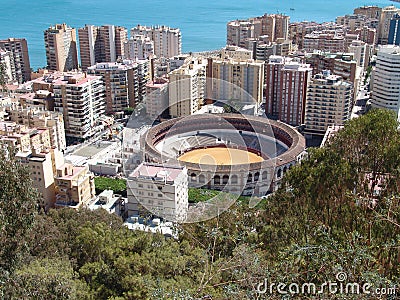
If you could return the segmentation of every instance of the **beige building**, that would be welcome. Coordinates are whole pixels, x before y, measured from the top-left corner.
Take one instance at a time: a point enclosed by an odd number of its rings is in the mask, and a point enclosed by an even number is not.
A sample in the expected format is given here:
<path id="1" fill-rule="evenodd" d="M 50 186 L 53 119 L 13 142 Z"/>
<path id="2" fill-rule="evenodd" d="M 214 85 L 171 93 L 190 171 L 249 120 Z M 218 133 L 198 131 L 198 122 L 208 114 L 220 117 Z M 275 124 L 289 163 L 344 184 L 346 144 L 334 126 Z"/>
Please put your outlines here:
<path id="1" fill-rule="evenodd" d="M 244 48 L 241 48 L 237 46 L 229 46 L 229 45 L 221 49 L 221 58 L 224 59 L 232 59 L 244 61 L 253 59 L 253 52 Z"/>
<path id="2" fill-rule="evenodd" d="M 50 146 L 58 148 L 60 151 L 64 151 L 66 148 L 66 142 L 64 126 L 64 122 L 63 115 L 60 113 L 42 110 L 34 107 L 28 108 L 19 108 L 12 109 L 9 113 L 9 117 L 11 121 L 16 123 L 25 125 L 29 128 L 46 128 L 49 130 L 50 140 Z"/>
<path id="3" fill-rule="evenodd" d="M 345 81 L 339 76 L 330 74 L 330 71 L 325 71 L 314 76 L 310 82 L 308 89 L 305 112 L 305 131 L 310 134 L 323 136 L 330 125 L 342 125 L 350 118 L 353 104 L 353 87 L 351 83 Z"/>
<path id="4" fill-rule="evenodd" d="M 388 6 L 383 8 L 381 12 L 380 17 L 378 32 L 378 44 L 385 45 L 389 44 L 388 43 L 388 39 L 390 27 L 390 22 L 394 15 L 398 14 L 400 13 L 400 9 L 394 6 Z"/>
<path id="5" fill-rule="evenodd" d="M 123 27 L 111 25 L 96 26 L 90 25 L 86 25 L 85 27 L 78 29 L 81 64 L 82 69 L 85 70 L 89 67 L 102 62 L 116 62 L 116 60 L 124 57 L 124 49 L 127 38 L 127 29 Z"/>
<path id="6" fill-rule="evenodd" d="M 12 53 L 12 66 L 13 64 L 12 72 L 13 80 L 19 82 L 17 83 L 22 83 L 31 79 L 31 70 L 28 49 L 27 43 L 26 39 L 22 38 L 8 38 L 10 39 L 0 40 L 0 47 Z"/>
<path id="7" fill-rule="evenodd" d="M 138 65 L 136 62 L 129 60 L 125 60 L 120 63 L 97 63 L 96 65 L 92 66 L 87 69 L 88 73 L 94 75 L 101 76 L 105 89 L 106 111 L 107 114 L 113 114 L 124 111 L 127 107 L 135 107 L 139 102 L 139 87 L 140 81 L 138 71 Z"/>
<path id="8" fill-rule="evenodd" d="M 48 70 L 62 71 L 63 72 L 78 69 L 77 48 L 76 41 L 76 30 L 68 26 L 64 23 L 65 24 L 58 24 L 51 26 L 46 30 L 44 32 L 45 47 L 46 51 L 47 65 Z"/>
<path id="9" fill-rule="evenodd" d="M 199 110 L 199 109 L 204 103 L 206 79 L 206 73 L 207 59 L 189 57 L 181 67 L 169 73 L 169 78 L 170 82 L 169 89 L 169 102 L 170 116 L 175 117 L 188 116 Z"/>
<path id="10" fill-rule="evenodd" d="M 303 49 L 309 52 L 313 52 L 315 50 L 319 50 L 327 52 L 347 52 L 346 43 L 346 39 L 345 34 L 338 32 L 322 31 L 315 31 L 311 33 L 304 36 L 303 45 Z"/>
<path id="11" fill-rule="evenodd" d="M 10 146 L 18 151 L 27 152 L 34 148 L 37 148 L 41 146 L 48 148 L 52 147 L 50 135 L 50 131 L 46 128 L 28 128 L 27 126 L 18 124 L 14 122 L 8 121 L 2 121 L 0 124 L 0 143 Z"/>
<path id="12" fill-rule="evenodd" d="M 22 164 L 26 165 L 30 172 L 30 176 L 33 182 L 33 186 L 38 190 L 40 201 L 40 206 L 47 211 L 50 208 L 54 207 L 56 198 L 56 188 L 54 178 L 56 173 L 56 169 L 64 163 L 64 159 L 62 153 L 56 148 L 46 148 L 38 147 L 26 152 L 18 152 L 16 156 Z"/>
<path id="13" fill-rule="evenodd" d="M 244 48 L 246 44 L 246 41 L 252 38 L 256 38 L 255 29 L 253 24 L 247 20 L 234 20 L 236 21 L 232 21 L 228 22 L 227 27 L 227 45 L 236 46 Z"/>
<path id="14" fill-rule="evenodd" d="M 94 175 L 89 170 L 87 166 L 74 166 L 68 163 L 66 163 L 57 168 L 55 180 L 56 188 L 56 198 L 55 207 L 72 207 L 77 208 L 81 206 L 88 205 L 95 197 Z"/>
<path id="15" fill-rule="evenodd" d="M 265 14 L 262 18 L 262 35 L 268 35 L 270 42 L 275 42 L 280 39 L 285 40 L 289 39 L 289 23 L 290 17 L 282 14 Z"/>
<path id="16" fill-rule="evenodd" d="M 169 98 L 169 81 L 164 78 L 157 78 L 153 81 L 149 82 L 146 86 L 146 95 L 145 99 L 146 111 L 149 116 L 154 119 L 159 117 L 168 108 Z"/>
<path id="17" fill-rule="evenodd" d="M 154 43 L 154 53 L 158 58 L 163 57 L 167 58 L 179 55 L 181 54 L 182 41 L 181 40 L 181 32 L 179 28 L 171 28 L 167 26 L 153 26 L 151 27 L 138 25 L 137 27 L 131 29 L 131 37 L 136 37 L 134 36 L 141 35 L 147 37 Z"/>
<path id="18" fill-rule="evenodd" d="M 244 61 L 229 59 L 210 59 L 208 61 L 207 72 L 207 76 L 212 79 L 212 91 L 207 96 L 214 100 L 237 100 L 243 103 L 261 103 L 263 99 L 264 67 L 264 63 L 259 61 L 250 60 Z"/>
<path id="19" fill-rule="evenodd" d="M 127 189 L 128 199 L 128 216 L 135 215 L 140 215 L 153 214 L 171 221 L 183 221 L 186 219 L 188 207 L 188 177 L 186 167 L 180 167 L 164 166 L 147 163 L 142 163 L 129 176 Z"/>

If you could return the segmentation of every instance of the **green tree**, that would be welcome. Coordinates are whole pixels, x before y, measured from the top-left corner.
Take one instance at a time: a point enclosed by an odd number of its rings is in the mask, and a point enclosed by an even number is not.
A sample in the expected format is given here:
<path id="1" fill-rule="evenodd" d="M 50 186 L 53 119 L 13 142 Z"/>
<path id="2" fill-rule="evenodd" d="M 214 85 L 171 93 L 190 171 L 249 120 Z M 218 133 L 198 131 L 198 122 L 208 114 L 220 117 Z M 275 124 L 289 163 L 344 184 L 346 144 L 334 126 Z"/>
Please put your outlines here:
<path id="1" fill-rule="evenodd" d="M 5 293 L 5 298 L 10 299 L 66 299 L 94 299 L 90 295 L 88 287 L 84 282 L 79 280 L 77 275 L 74 271 L 69 261 L 64 259 L 38 259 L 16 270 L 10 280 L 6 282 Z"/>
<path id="2" fill-rule="evenodd" d="M 38 200 L 38 195 L 36 190 L 32 187 L 32 183 L 29 175 L 29 171 L 18 162 L 15 158 L 15 153 L 0 146 L 0 245 L 0 270 L 4 272 L 10 272 L 16 267 L 26 252 L 27 248 L 27 238 L 32 227 L 34 221 Z"/>

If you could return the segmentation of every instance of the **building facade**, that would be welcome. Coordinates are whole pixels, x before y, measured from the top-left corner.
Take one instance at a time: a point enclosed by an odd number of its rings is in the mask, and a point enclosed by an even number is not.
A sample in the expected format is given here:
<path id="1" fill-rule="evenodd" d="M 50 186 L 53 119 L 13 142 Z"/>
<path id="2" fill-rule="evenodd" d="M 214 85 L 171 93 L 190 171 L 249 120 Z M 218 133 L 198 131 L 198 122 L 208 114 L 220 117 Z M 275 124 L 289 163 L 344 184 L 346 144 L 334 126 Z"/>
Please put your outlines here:
<path id="1" fill-rule="evenodd" d="M 51 26 L 46 30 L 44 32 L 45 47 L 46 51 L 47 67 L 50 70 L 59 71 L 64 72 L 78 69 L 77 47 L 76 40 L 76 30 L 68 26 L 64 23 L 65 24 L 58 24 Z"/>
<path id="2" fill-rule="evenodd" d="M 325 72 L 315 75 L 312 79 L 308 87 L 308 91 L 306 103 L 305 122 L 305 131 L 310 134 L 323 136 L 330 125 L 343 125 L 346 120 L 350 119 L 353 101 L 353 87 L 351 83 L 345 81 L 339 76 L 330 74 L 330 71 L 323 71 Z"/>
<path id="3" fill-rule="evenodd" d="M 204 103 L 206 80 L 206 73 L 207 59 L 189 57 L 181 67 L 169 73 L 169 78 L 170 82 L 169 89 L 169 106 L 170 116 L 173 117 L 188 116 L 199 110 L 199 109 Z"/>
<path id="4" fill-rule="evenodd" d="M 182 43 L 181 38 L 181 32 L 179 28 L 171 28 L 167 26 L 153 26 L 151 27 L 138 25 L 137 27 L 131 29 L 131 37 L 136 37 L 134 36 L 141 35 L 147 37 L 154 43 L 154 53 L 158 58 L 163 57 L 167 58 L 179 55 L 181 54 Z"/>
<path id="5" fill-rule="evenodd" d="M 400 72 L 400 46 L 388 45 L 378 49 L 376 64 L 376 66 L 371 79 L 372 85 L 371 106 L 378 108 L 384 108 L 392 110 L 398 114 L 400 106 L 400 79 L 398 75 Z"/>
<path id="6" fill-rule="evenodd" d="M 394 6 L 387 6 L 382 9 L 380 17 L 378 32 L 378 44 L 382 45 L 386 45 L 388 44 L 388 40 L 390 28 L 390 24 L 392 19 L 396 14 L 400 14 L 400 9 Z"/>
<path id="7" fill-rule="evenodd" d="M 93 74 L 101 77 L 105 88 L 106 110 L 106 114 L 114 114 L 118 112 L 122 112 L 129 107 L 135 107 L 139 101 L 139 85 L 138 64 L 129 60 L 125 60 L 121 63 L 98 63 L 95 65 L 88 68 L 88 74 Z"/>
<path id="8" fill-rule="evenodd" d="M 102 62 L 114 62 L 119 58 L 123 58 L 125 50 L 124 49 L 127 38 L 127 29 L 123 27 L 111 25 L 96 26 L 90 25 L 86 25 L 85 27 L 78 29 L 80 51 L 81 65 L 82 69 L 85 70 L 89 67 Z"/>
<path id="9" fill-rule="evenodd" d="M 169 97 L 169 89 L 168 80 L 164 78 L 157 78 L 153 81 L 150 81 L 146 86 L 146 96 L 145 100 L 146 110 L 147 114 L 152 118 L 155 119 L 162 115 L 164 111 L 168 109 Z"/>
<path id="10" fill-rule="evenodd" d="M 51 147 L 59 149 L 60 151 L 64 151 L 66 148 L 66 142 L 63 116 L 61 113 L 53 112 L 32 107 L 30 108 L 20 108 L 12 109 L 9 113 L 10 121 L 27 126 L 29 128 L 46 128 L 49 130 L 50 138 L 50 143 Z"/>
<path id="11" fill-rule="evenodd" d="M 237 100 L 243 103 L 261 103 L 263 99 L 264 66 L 264 63 L 260 61 L 249 60 L 243 61 L 231 59 L 215 59 L 209 58 L 207 68 L 208 69 L 207 74 L 212 81 L 212 91 L 207 95 L 207 99 L 210 94 L 212 100 L 216 101 L 221 100 Z"/>
<path id="12" fill-rule="evenodd" d="M 153 214 L 171 221 L 185 221 L 188 209 L 188 177 L 186 167 L 181 167 L 165 166 L 147 163 L 141 163 L 130 175 L 128 181 L 127 194 L 128 192 L 128 215 L 136 215 Z"/>
<path id="13" fill-rule="evenodd" d="M 388 37 L 388 44 L 393 45 L 400 45 L 400 16 L 399 14 L 395 14 L 390 21 Z"/>
<path id="14" fill-rule="evenodd" d="M 301 63 L 285 57 L 277 56 L 271 56 L 265 70 L 265 94 L 266 100 L 265 111 L 267 115 L 293 126 L 298 126 L 304 123 L 305 107 L 306 102 L 308 85 L 311 79 L 312 69 L 310 65 Z"/>
<path id="15" fill-rule="evenodd" d="M 55 207 L 72 207 L 76 208 L 87 205 L 95 198 L 95 194 L 94 175 L 89 170 L 87 166 L 74 166 L 68 163 L 66 163 L 57 168 L 55 177 L 56 195 Z"/>
<path id="16" fill-rule="evenodd" d="M 145 60 L 151 58 L 154 54 L 154 43 L 150 38 L 150 37 L 142 35 L 137 35 L 133 37 L 132 37 L 126 42 L 125 43 L 125 55 L 124 55 L 126 59 L 134 60 L 138 59 L 141 60 Z"/>
<path id="17" fill-rule="evenodd" d="M 0 40 L 0 47 L 12 53 L 12 66 L 13 64 L 12 73 L 13 81 L 20 83 L 31 80 L 31 70 L 27 43 L 26 39 L 20 38 L 8 38 L 10 39 Z"/>
<path id="18" fill-rule="evenodd" d="M 31 151 L 23 152 L 18 152 L 16 155 L 17 159 L 24 165 L 28 167 L 33 187 L 37 189 L 38 191 L 40 203 L 39 204 L 45 211 L 55 206 L 56 194 L 56 187 L 54 178 L 56 174 L 56 169 L 64 163 L 64 159 L 62 153 L 56 148 L 35 148 Z"/>
<path id="19" fill-rule="evenodd" d="M 99 121 L 105 113 L 105 105 L 104 86 L 100 76 L 87 75 L 84 73 L 66 73 L 52 82 L 54 93 L 55 107 L 55 111 L 63 114 L 65 127 L 65 133 L 68 141 L 82 141 L 88 139 L 101 130 L 102 126 Z"/>

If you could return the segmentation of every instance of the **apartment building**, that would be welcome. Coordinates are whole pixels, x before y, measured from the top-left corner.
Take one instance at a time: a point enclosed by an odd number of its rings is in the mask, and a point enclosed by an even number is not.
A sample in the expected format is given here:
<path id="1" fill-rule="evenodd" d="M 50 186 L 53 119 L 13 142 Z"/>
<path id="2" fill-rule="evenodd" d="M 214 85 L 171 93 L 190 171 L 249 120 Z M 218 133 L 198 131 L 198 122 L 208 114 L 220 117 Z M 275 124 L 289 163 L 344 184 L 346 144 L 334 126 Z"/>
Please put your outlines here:
<path id="1" fill-rule="evenodd" d="M 315 50 L 320 50 L 326 52 L 347 52 L 346 44 L 346 40 L 345 35 L 339 32 L 321 31 L 315 31 L 311 33 L 304 36 L 303 44 L 303 48 L 305 51 L 312 52 Z"/>
<path id="2" fill-rule="evenodd" d="M 49 130 L 50 140 L 50 147 L 55 148 L 63 152 L 66 148 L 66 141 L 63 115 L 60 113 L 43 110 L 36 107 L 24 108 L 16 107 L 9 111 L 9 120 L 18 124 L 24 125 L 29 128 L 46 128 Z"/>
<path id="3" fill-rule="evenodd" d="M 3 68 L 2 67 L 2 72 L 5 85 L 6 84 L 11 84 L 16 81 L 14 80 L 16 79 L 14 75 L 13 76 L 14 68 L 14 63 L 13 56 L 11 52 L 0 48 L 0 62 Z M 0 87 L 0 88 L 4 88 L 2 87 Z"/>
<path id="4" fill-rule="evenodd" d="M 399 14 L 395 14 L 390 21 L 390 25 L 388 36 L 388 44 L 391 45 L 400 45 L 400 16 Z"/>
<path id="5" fill-rule="evenodd" d="M 16 154 L 16 158 L 29 169 L 30 177 L 32 179 L 33 185 L 38 191 L 40 203 L 39 204 L 45 211 L 55 206 L 56 198 L 56 187 L 54 178 L 56 174 L 56 169 L 64 163 L 64 159 L 62 153 L 56 148 L 49 148 L 39 147 L 25 152 L 19 152 Z"/>
<path id="6" fill-rule="evenodd" d="M 50 82 L 54 90 L 55 111 L 63 114 L 65 127 L 65 133 L 68 141 L 82 141 L 88 139 L 101 130 L 103 126 L 99 121 L 105 113 L 105 104 L 104 87 L 101 76 L 86 75 L 86 73 L 65 73 Z"/>
<path id="7" fill-rule="evenodd" d="M 155 53 L 154 48 L 154 44 L 153 40 L 150 39 L 150 37 L 142 35 L 137 35 L 132 37 L 127 41 L 125 43 L 125 55 L 124 55 L 126 59 L 134 60 L 138 59 L 141 60 L 145 60 L 151 58 Z"/>
<path id="8" fill-rule="evenodd" d="M 0 143 L 4 144 L 11 147 L 17 151 L 27 152 L 34 148 L 37 148 L 42 146 L 48 148 L 52 147 L 49 129 L 45 128 L 28 128 L 27 126 L 19 124 L 9 121 L 0 121 Z"/>
<path id="9" fill-rule="evenodd" d="M 44 32 L 45 47 L 46 51 L 47 67 L 49 70 L 60 71 L 64 72 L 78 69 L 77 47 L 76 40 L 76 30 L 64 24 L 58 24 L 51 26 L 46 30 Z"/>
<path id="10" fill-rule="evenodd" d="M 77 208 L 89 205 L 91 201 L 95 199 L 95 192 L 94 175 L 89 170 L 87 166 L 74 166 L 69 163 L 65 163 L 57 168 L 55 177 L 56 195 L 55 207 L 70 207 Z"/>
<path id="11" fill-rule="evenodd" d="M 199 110 L 199 109 L 204 103 L 206 79 L 206 73 L 207 59 L 188 57 L 183 65 L 179 68 L 169 73 L 169 78 L 170 82 L 169 89 L 169 102 L 170 116 L 175 117 L 188 116 Z"/>
<path id="12" fill-rule="evenodd" d="M 388 40 L 390 28 L 390 25 L 391 21 L 395 15 L 400 14 L 400 9 L 394 6 L 388 6 L 383 8 L 381 12 L 380 17 L 378 32 L 378 44 L 382 45 L 386 45 L 388 44 Z"/>
<path id="13" fill-rule="evenodd" d="M 297 126 L 304 123 L 305 106 L 306 102 L 308 85 L 311 79 L 312 69 L 310 65 L 301 63 L 298 61 L 280 56 L 271 56 L 268 62 L 265 66 L 265 90 L 266 104 L 265 111 L 267 115 L 293 126 Z"/>
<path id="14" fill-rule="evenodd" d="M 400 47 L 393 45 L 387 45 L 379 48 L 377 54 L 376 66 L 374 71 L 372 72 L 371 85 L 372 92 L 371 99 L 371 106 L 378 108 L 384 108 L 392 110 L 399 114 L 400 104 L 400 78 L 398 74 L 400 74 Z"/>
<path id="15" fill-rule="evenodd" d="M 105 88 L 106 114 L 113 114 L 122 112 L 129 107 L 135 107 L 139 102 L 139 83 L 138 64 L 133 61 L 125 60 L 120 63 L 98 63 L 92 66 L 87 69 L 88 74 L 91 74 L 101 76 L 103 84 Z"/>
<path id="16" fill-rule="evenodd" d="M 162 115 L 162 114 L 166 109 L 168 114 L 169 98 L 169 83 L 168 79 L 164 78 L 155 78 L 154 81 L 150 81 L 146 86 L 146 95 L 145 99 L 146 111 L 149 116 L 153 119 L 155 119 Z"/>
<path id="17" fill-rule="evenodd" d="M 213 59 L 208 59 L 207 76 L 212 79 L 212 90 L 210 93 L 211 99 L 215 101 L 222 100 L 236 100 L 242 103 L 254 104 L 256 102 L 261 103 L 263 99 L 264 67 L 264 62 L 252 60 L 248 60 L 244 61 L 231 59 Z"/>
<path id="18" fill-rule="evenodd" d="M 154 43 L 154 53 L 158 58 L 163 57 L 167 58 L 179 55 L 181 54 L 182 43 L 181 38 L 181 32 L 179 28 L 171 28 L 167 26 L 153 26 L 151 27 L 139 25 L 131 29 L 131 37 L 136 37 L 134 36 L 141 35 L 147 37 Z"/>
<path id="19" fill-rule="evenodd" d="M 186 219 L 188 208 L 188 177 L 186 167 L 163 166 L 149 163 L 142 163 L 129 175 L 127 188 L 128 200 L 127 210 L 129 216 L 134 215 L 145 215 L 152 214 L 161 217 L 170 221 L 181 222 Z"/>
<path id="20" fill-rule="evenodd" d="M 125 54 L 125 44 L 127 40 L 127 29 L 121 26 L 109 25 L 98 26 L 86 25 L 85 27 L 78 29 L 81 64 L 82 69 L 85 70 L 89 67 L 102 62 L 115 62 L 119 59 L 123 58 Z"/>
<path id="21" fill-rule="evenodd" d="M 11 69 L 12 76 L 13 80 L 21 84 L 22 83 L 31 79 L 31 70 L 27 43 L 26 39 L 22 38 L 7 38 L 9 39 L 0 40 L 0 47 L 8 51 L 12 54 L 10 58 L 12 62 L 11 63 L 12 68 Z"/>
<path id="22" fill-rule="evenodd" d="M 332 75 L 328 70 L 314 76 L 309 83 L 306 102 L 305 117 L 305 132 L 309 134 L 323 136 L 330 125 L 343 125 L 345 121 L 350 119 L 353 102 L 353 87 L 351 83 L 344 81 L 340 76 Z"/>
<path id="23" fill-rule="evenodd" d="M 232 59 L 244 61 L 246 60 L 253 59 L 253 52 L 244 48 L 241 48 L 237 46 L 236 46 L 229 45 L 221 49 L 221 58 L 224 59 Z"/>

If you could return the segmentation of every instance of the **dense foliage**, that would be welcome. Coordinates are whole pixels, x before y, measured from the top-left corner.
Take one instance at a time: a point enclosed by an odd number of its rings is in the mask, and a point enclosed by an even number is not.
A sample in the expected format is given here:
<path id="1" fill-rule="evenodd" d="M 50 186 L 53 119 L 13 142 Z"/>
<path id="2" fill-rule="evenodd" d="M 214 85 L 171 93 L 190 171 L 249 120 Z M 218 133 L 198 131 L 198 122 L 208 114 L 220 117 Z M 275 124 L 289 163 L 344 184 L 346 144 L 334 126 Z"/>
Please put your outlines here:
<path id="1" fill-rule="evenodd" d="M 336 280 L 335 275 L 342 271 L 347 274 L 347 282 L 369 283 L 375 287 L 392 286 L 400 281 L 400 217 L 399 194 L 400 138 L 395 117 L 390 112 L 377 110 L 349 122 L 325 148 L 310 150 L 308 159 L 289 171 L 280 190 L 253 209 L 244 201 L 239 201 L 220 216 L 202 223 L 179 225 L 180 240 L 166 239 L 161 235 L 130 231 L 123 226 L 120 219 L 102 210 L 98 211 L 53 210 L 47 215 L 38 214 L 35 218 L 34 228 L 20 238 L 30 251 L 23 258 L 24 264 L 18 264 L 1 288 L 5 298 L 66 299 L 282 299 L 282 294 L 258 295 L 255 288 L 261 282 L 305 283 L 310 282 L 317 284 Z M 298 299 L 377 299 L 377 295 L 330 294 L 319 295 L 286 295 Z M 13 195 L 9 194 L 0 200 L 9 206 Z M 4 236 L 3 243 L 7 241 L 10 236 Z"/>

